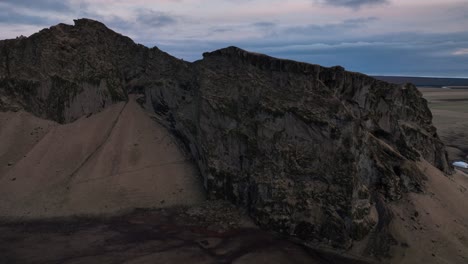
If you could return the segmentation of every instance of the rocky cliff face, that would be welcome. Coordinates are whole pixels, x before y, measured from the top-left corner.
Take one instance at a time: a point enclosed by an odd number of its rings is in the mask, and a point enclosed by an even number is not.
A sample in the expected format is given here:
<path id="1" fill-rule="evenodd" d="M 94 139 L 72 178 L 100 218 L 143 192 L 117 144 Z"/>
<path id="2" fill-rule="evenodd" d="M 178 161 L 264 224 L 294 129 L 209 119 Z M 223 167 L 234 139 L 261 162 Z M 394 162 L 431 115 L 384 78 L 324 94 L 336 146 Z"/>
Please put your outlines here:
<path id="1" fill-rule="evenodd" d="M 128 38 L 115 33 L 96 21 L 80 19 L 73 26 L 61 24 L 44 30 L 27 38 L 0 41 L 0 108 L 5 111 L 23 108 L 39 116 L 66 123 L 86 114 L 99 111 L 114 102 L 126 100 L 129 93 L 142 94 L 141 105 L 159 115 L 165 124 L 185 145 L 200 169 L 207 192 L 213 197 L 226 199 L 246 209 L 261 226 L 298 237 L 302 240 L 346 248 L 352 247 L 353 241 L 369 239 L 368 254 L 384 254 L 394 240 L 387 227 L 392 218 L 387 203 L 399 199 L 408 192 L 417 192 L 424 189 L 424 176 L 415 165 L 416 160 L 425 159 L 446 173 L 451 173 L 443 143 L 438 138 L 427 103 L 413 85 L 399 86 L 376 80 L 363 74 L 348 72 L 340 67 L 325 68 L 320 66 L 273 58 L 232 47 L 204 54 L 204 59 L 193 63 L 183 62 L 155 48 L 150 49 L 134 43 Z"/>
<path id="2" fill-rule="evenodd" d="M 115 101 L 127 100 L 127 87 L 132 79 L 145 75 L 145 71 L 151 71 L 151 75 L 155 75 L 166 70 L 175 59 L 155 48 L 151 49 L 136 44 L 130 39 L 114 32 L 101 23 L 85 19 L 75 20 L 75 26 L 61 24 L 41 31 L 27 38 L 0 41 L 0 65 L 1 95 L 0 108 L 5 109 L 23 108 L 40 116 L 64 123 L 72 121 L 86 114 L 99 111 Z"/>

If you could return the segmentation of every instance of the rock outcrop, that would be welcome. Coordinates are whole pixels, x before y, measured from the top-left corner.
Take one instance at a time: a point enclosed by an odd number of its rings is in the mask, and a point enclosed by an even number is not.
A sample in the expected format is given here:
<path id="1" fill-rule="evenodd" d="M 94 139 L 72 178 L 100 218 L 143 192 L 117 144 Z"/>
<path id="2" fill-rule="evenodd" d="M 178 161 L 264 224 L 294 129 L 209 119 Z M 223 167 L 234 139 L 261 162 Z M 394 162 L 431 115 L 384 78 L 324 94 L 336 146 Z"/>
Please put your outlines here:
<path id="1" fill-rule="evenodd" d="M 143 107 L 159 115 L 162 121 L 183 143 L 200 169 L 206 190 L 211 197 L 226 199 L 247 210 L 252 218 L 263 227 L 298 237 L 303 240 L 345 248 L 351 247 L 354 241 L 369 239 L 367 254 L 384 255 L 394 240 L 388 228 L 392 215 L 387 204 L 402 197 L 408 192 L 424 191 L 424 176 L 414 162 L 423 158 L 447 174 L 451 172 L 445 149 L 431 121 L 432 117 L 425 100 L 413 85 L 393 85 L 358 73 L 348 72 L 341 67 L 326 68 L 321 66 L 274 58 L 231 47 L 204 54 L 203 60 L 192 63 L 179 60 L 155 48 L 146 48 L 92 20 L 80 19 L 73 26 L 61 24 L 22 39 L 0 41 L 0 110 L 26 109 L 38 116 L 64 123 L 100 110 L 115 102 L 127 100 L 129 92 L 142 95 L 139 101 Z"/>

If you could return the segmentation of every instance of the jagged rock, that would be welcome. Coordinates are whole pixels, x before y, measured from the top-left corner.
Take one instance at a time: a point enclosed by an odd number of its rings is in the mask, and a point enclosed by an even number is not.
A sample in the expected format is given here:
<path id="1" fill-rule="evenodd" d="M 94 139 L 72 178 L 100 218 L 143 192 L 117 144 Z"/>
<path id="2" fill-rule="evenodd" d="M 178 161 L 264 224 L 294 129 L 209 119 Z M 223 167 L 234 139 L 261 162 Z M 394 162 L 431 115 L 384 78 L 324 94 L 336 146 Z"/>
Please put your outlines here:
<path id="1" fill-rule="evenodd" d="M 399 199 L 407 192 L 424 190 L 424 177 L 414 163 L 422 157 L 447 174 L 451 172 L 445 149 L 431 121 L 432 117 L 425 100 L 413 85 L 393 85 L 358 73 L 348 72 L 341 67 L 326 68 L 321 66 L 273 58 L 231 47 L 204 54 L 204 59 L 193 63 L 179 60 L 155 48 L 146 48 L 108 29 L 101 23 L 86 19 L 79 19 L 74 26 L 60 24 L 26 38 L 0 41 L 0 111 L 21 107 L 39 116 L 62 122 L 68 122 L 87 114 L 99 111 L 113 102 L 127 99 L 128 92 L 141 95 L 138 100 L 143 107 L 156 113 L 162 121 L 183 143 L 200 169 L 207 192 L 213 197 L 226 199 L 246 209 L 254 220 L 263 227 L 298 237 L 306 241 L 325 243 L 333 246 L 347 248 L 355 241 L 370 235 L 369 255 L 383 254 L 395 243 L 387 227 L 392 217 L 386 202 Z"/>

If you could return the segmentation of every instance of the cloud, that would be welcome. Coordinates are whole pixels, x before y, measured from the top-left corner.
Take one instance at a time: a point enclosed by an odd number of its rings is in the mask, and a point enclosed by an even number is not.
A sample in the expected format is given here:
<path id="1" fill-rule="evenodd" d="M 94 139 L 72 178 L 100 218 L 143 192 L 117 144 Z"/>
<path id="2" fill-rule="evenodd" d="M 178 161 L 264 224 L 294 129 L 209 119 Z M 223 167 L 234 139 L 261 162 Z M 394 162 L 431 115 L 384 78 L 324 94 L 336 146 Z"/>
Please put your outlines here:
<path id="1" fill-rule="evenodd" d="M 80 12 L 79 17 L 89 18 L 95 20 L 99 21 L 103 23 L 108 27 L 114 30 L 128 32 L 126 31 L 131 31 L 135 28 L 134 27 L 138 26 L 135 22 L 115 15 L 101 15 L 91 11 L 83 11 L 85 12 Z"/>
<path id="2" fill-rule="evenodd" d="M 191 61 L 201 59 L 201 54 L 206 51 L 211 51 L 232 45 L 255 52 L 267 54 L 271 56 L 329 66 L 340 65 L 349 70 L 377 75 L 403 75 L 428 76 L 467 77 L 468 67 L 465 56 L 453 56 L 450 51 L 458 51 L 466 48 L 468 43 L 468 31 L 452 33 L 427 33 L 405 32 L 358 36 L 353 34 L 343 35 L 331 33 L 335 37 L 312 34 L 304 34 L 303 38 L 299 38 L 287 28 L 283 28 L 285 32 L 265 38 L 248 38 L 237 40 L 227 40 L 221 41 L 201 39 L 193 39 L 190 46 L 178 40 L 167 41 L 163 44 L 158 44 L 158 47 L 177 57 Z"/>
<path id="3" fill-rule="evenodd" d="M 150 10 L 144 10 L 137 13 L 137 19 L 138 23 L 141 23 L 141 26 L 162 27 L 175 24 L 177 23 L 177 21 L 174 17 L 169 15 L 169 14 L 162 12 Z"/>
<path id="4" fill-rule="evenodd" d="M 367 17 L 365 18 L 360 18 L 348 19 L 341 21 L 333 23 L 321 24 L 323 25 L 312 24 L 301 26 L 293 26 L 284 28 L 280 35 L 296 35 L 303 39 L 302 35 L 303 36 L 308 36 L 319 38 L 320 40 L 339 39 L 343 41 L 348 35 L 355 36 L 355 31 L 361 29 L 366 28 L 369 23 L 373 23 L 379 19 L 375 17 Z"/>
<path id="5" fill-rule="evenodd" d="M 372 16 L 373 17 L 355 18 L 343 20 L 342 24 L 346 24 L 357 25 L 355 26 L 366 24 L 370 22 L 378 21 L 379 19 L 378 17 Z"/>
<path id="6" fill-rule="evenodd" d="M 68 1 L 62 0 L 15 0 L 11 1 L 7 0 L 0 0 L 1 5 L 2 4 L 6 4 L 11 7 L 17 7 L 29 9 L 33 10 L 46 11 L 54 11 L 58 12 L 65 11 L 70 11 L 71 9 L 70 5 L 69 5 Z"/>
<path id="7" fill-rule="evenodd" d="M 252 24 L 252 26 L 256 27 L 265 28 L 271 28 L 276 26 L 276 24 L 272 22 L 267 22 L 263 21 L 261 22 L 257 22 Z"/>
<path id="8" fill-rule="evenodd" d="M 0 9 L 0 23 L 5 24 L 11 24 L 34 25 L 47 25 L 52 21 L 48 17 L 44 17 L 35 15 L 31 15 L 22 13 L 15 11 L 15 9 L 9 7 L 5 7 Z"/>
<path id="9" fill-rule="evenodd" d="M 456 51 L 451 54 L 459 56 L 464 56 L 468 55 L 468 48 L 461 48 L 463 49 L 456 50 Z"/>
<path id="10" fill-rule="evenodd" d="M 211 29 L 211 32 L 218 33 L 222 33 L 229 32 L 233 31 L 233 28 L 231 27 L 215 27 Z"/>
<path id="11" fill-rule="evenodd" d="M 28 31 L 34 26 L 40 29 L 54 25 L 63 22 L 69 22 L 78 17 L 73 4 L 73 0 L 0 0 L 0 23 L 11 27 L 28 28 Z M 73 13 L 76 16 L 72 16 L 67 21 L 64 17 L 72 15 Z M 79 7 L 83 7 L 86 3 L 80 3 Z M 8 28 L 7 31 L 12 32 L 14 28 Z M 30 27 L 23 27 L 25 26 L 32 26 Z"/>
<path id="12" fill-rule="evenodd" d="M 325 3 L 329 5 L 338 6 L 342 6 L 352 8 L 359 8 L 363 6 L 376 5 L 384 4 L 388 2 L 387 0 L 325 0 Z"/>

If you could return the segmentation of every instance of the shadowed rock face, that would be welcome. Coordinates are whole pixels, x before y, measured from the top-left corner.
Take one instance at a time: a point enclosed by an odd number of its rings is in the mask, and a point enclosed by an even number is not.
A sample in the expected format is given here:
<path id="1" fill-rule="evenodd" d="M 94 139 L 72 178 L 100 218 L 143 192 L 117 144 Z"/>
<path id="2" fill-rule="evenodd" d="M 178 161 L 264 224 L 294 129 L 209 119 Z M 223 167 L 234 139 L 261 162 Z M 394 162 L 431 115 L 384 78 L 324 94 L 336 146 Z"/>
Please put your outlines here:
<path id="1" fill-rule="evenodd" d="M 25 109 L 39 116 L 62 122 L 69 122 L 83 115 L 101 110 L 111 103 L 127 99 L 129 93 L 142 94 L 141 105 L 161 116 L 165 125 L 182 140 L 200 169 L 207 192 L 213 197 L 223 198 L 247 209 L 252 218 L 263 227 L 296 236 L 306 241 L 323 243 L 346 248 L 365 237 L 369 238 L 368 255 L 383 255 L 394 240 L 387 228 L 392 216 L 386 205 L 390 201 L 399 199 L 407 192 L 421 191 L 424 187 L 424 175 L 416 168 L 415 161 L 425 159 L 447 174 L 451 172 L 444 146 L 437 136 L 426 101 L 412 84 L 400 86 L 376 80 L 363 74 L 348 72 L 340 67 L 325 68 L 320 66 L 273 58 L 232 47 L 204 54 L 204 59 L 193 63 L 181 61 L 155 48 L 148 49 L 108 29 L 101 23 L 85 19 L 75 20 L 75 26 L 61 24 L 42 31 L 28 38 L 0 41 L 0 110 Z"/>

